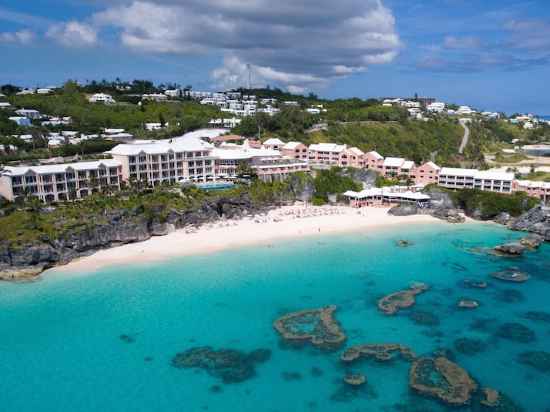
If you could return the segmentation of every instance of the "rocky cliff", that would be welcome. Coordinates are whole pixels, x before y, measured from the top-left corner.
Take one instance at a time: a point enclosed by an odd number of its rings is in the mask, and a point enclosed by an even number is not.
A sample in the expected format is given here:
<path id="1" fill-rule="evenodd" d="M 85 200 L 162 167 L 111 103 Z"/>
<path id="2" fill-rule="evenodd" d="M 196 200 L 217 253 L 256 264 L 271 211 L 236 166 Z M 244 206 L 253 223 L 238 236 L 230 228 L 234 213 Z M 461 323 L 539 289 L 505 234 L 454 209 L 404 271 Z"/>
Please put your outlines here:
<path id="1" fill-rule="evenodd" d="M 519 217 L 509 222 L 508 225 L 512 230 L 525 231 L 537 234 L 543 237 L 546 241 L 550 241 L 550 207 L 540 205 L 523 214 Z"/>
<path id="2" fill-rule="evenodd" d="M 204 201 L 199 207 L 192 210 L 164 210 L 160 206 L 158 211 L 152 215 L 147 215 L 141 210 L 111 210 L 103 214 L 101 220 L 106 223 L 94 225 L 85 230 L 69 230 L 59 237 L 51 240 L 46 234 L 38 240 L 25 243 L 12 244 L 6 241 L 0 242 L 0 280 L 15 280 L 32 279 L 46 269 L 59 264 L 65 264 L 76 258 L 88 255 L 98 250 L 123 244 L 144 241 L 153 236 L 162 236 L 180 228 L 195 226 L 214 221 L 223 217 L 234 218 L 253 213 L 257 211 L 248 196 L 244 195 L 236 198 L 221 198 L 214 200 Z"/>

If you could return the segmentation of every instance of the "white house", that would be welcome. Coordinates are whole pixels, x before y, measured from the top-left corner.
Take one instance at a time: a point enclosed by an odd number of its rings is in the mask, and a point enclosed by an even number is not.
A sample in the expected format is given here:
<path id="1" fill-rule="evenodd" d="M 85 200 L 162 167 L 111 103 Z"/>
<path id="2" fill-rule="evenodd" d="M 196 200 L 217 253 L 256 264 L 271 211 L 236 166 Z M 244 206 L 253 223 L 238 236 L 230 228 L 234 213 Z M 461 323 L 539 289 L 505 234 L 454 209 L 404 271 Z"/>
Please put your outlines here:
<path id="1" fill-rule="evenodd" d="M 36 91 L 37 94 L 41 94 L 43 95 L 53 93 L 53 90 L 49 88 L 38 88 Z"/>
<path id="2" fill-rule="evenodd" d="M 438 113 L 440 113 L 444 111 L 446 106 L 445 103 L 441 102 L 433 102 L 427 106 L 427 110 L 431 112 Z"/>
<path id="3" fill-rule="evenodd" d="M 26 117 L 31 120 L 40 119 L 42 116 L 39 111 L 31 109 L 20 109 L 15 111 L 17 115 L 22 117 Z"/>
<path id="4" fill-rule="evenodd" d="M 142 100 L 146 100 L 160 102 L 166 101 L 168 98 L 169 97 L 165 94 L 143 94 L 142 96 Z"/>
<path id="5" fill-rule="evenodd" d="M 116 102 L 111 95 L 106 94 L 102 93 L 98 93 L 93 95 L 88 98 L 89 102 L 94 103 L 114 104 Z"/>
<path id="6" fill-rule="evenodd" d="M 0 102 L 0 109 L 7 109 L 11 108 L 11 104 L 8 102 Z"/>
<path id="7" fill-rule="evenodd" d="M 160 130 L 168 126 L 168 124 L 167 122 L 164 126 L 160 123 L 158 123 L 152 122 L 154 123 L 145 123 L 145 125 L 144 126 L 147 131 L 153 131 Z"/>
<path id="8" fill-rule="evenodd" d="M 457 115 L 470 115 L 475 113 L 475 111 L 468 106 L 460 106 L 458 110 L 456 112 Z"/>

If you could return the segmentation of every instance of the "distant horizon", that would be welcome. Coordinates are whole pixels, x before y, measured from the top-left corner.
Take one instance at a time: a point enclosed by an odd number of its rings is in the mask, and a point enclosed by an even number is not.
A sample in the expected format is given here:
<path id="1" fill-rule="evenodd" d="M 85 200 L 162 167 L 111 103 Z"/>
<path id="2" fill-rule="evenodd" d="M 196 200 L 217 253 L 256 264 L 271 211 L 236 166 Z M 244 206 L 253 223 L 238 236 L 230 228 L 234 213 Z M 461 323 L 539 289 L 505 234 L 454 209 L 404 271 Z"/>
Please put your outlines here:
<path id="1" fill-rule="evenodd" d="M 234 0 L 114 0 L 109 2 L 92 0 L 47 0 L 41 3 L 5 0 L 0 8 L 0 51 L 6 63 L 0 74 L 0 82 L 33 86 L 57 84 L 68 78 L 89 79 L 108 77 L 151 79 L 158 83 L 173 81 L 207 90 L 246 86 L 251 79 L 253 86 L 273 85 L 295 93 L 315 93 L 324 98 L 334 98 L 427 95 L 443 101 L 469 105 L 484 110 L 512 113 L 550 113 L 550 9 L 545 0 L 428 0 L 416 3 L 403 0 L 345 0 L 336 6 L 329 0 L 318 0 L 312 8 L 307 1 L 280 0 L 275 9 L 265 0 L 238 1 Z"/>

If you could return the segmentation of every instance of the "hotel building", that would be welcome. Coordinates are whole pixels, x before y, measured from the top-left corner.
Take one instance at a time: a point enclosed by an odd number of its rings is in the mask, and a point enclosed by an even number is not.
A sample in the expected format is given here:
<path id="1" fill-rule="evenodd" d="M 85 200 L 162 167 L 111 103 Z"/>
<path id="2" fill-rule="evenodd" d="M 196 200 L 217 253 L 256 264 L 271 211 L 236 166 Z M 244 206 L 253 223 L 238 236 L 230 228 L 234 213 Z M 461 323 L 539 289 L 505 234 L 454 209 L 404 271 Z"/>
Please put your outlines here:
<path id="1" fill-rule="evenodd" d="M 8 200 L 12 201 L 21 196 L 32 195 L 45 202 L 60 201 L 83 198 L 92 193 L 107 190 L 119 190 L 122 180 L 122 165 L 118 160 L 106 159 L 100 161 L 38 166 L 29 166 L 7 167 L 0 171 L 0 194 Z"/>
<path id="2" fill-rule="evenodd" d="M 483 171 L 479 171 L 475 169 L 445 168 L 441 168 L 439 176 L 438 184 L 443 187 L 454 189 L 476 189 L 484 191 L 490 191 L 504 193 L 512 193 L 512 183 L 514 179 L 514 174 L 505 172 Z"/>
<path id="3" fill-rule="evenodd" d="M 353 147 L 349 149 L 347 145 L 343 145 L 328 143 L 311 144 L 308 149 L 308 159 L 310 164 L 320 167 L 326 166 L 351 167 L 355 167 L 360 168 L 364 167 L 364 154 L 360 149 Z"/>
<path id="4" fill-rule="evenodd" d="M 215 164 L 211 153 L 214 146 L 199 139 L 191 138 L 176 138 L 170 140 L 141 142 L 134 144 L 122 144 L 116 146 L 108 152 L 116 160 L 122 165 L 122 175 L 124 180 L 131 181 L 146 181 L 154 185 L 165 183 L 175 183 L 180 181 L 203 182 L 215 180 Z"/>

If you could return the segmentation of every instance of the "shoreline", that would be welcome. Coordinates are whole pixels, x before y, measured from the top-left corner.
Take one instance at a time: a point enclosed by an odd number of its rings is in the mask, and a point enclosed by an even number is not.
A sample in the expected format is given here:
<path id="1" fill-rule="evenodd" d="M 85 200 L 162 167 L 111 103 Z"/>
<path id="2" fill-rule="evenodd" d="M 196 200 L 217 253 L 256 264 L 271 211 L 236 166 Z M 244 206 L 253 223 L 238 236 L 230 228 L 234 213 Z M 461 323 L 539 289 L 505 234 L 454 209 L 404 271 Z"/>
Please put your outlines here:
<path id="1" fill-rule="evenodd" d="M 163 236 L 156 236 L 142 242 L 131 243 L 97 251 L 90 255 L 72 261 L 67 264 L 48 269 L 42 274 L 79 271 L 92 272 L 107 267 L 119 265 L 160 262 L 186 256 L 208 254 L 241 247 L 259 245 L 263 243 L 278 240 L 299 238 L 318 235 L 349 233 L 370 229 L 374 230 L 401 225 L 446 223 L 429 215 L 395 216 L 387 214 L 389 208 L 367 207 L 360 209 L 344 207 L 322 206 L 323 207 L 284 206 L 261 215 L 234 220 L 222 220 L 204 225 L 197 229 L 180 229 Z"/>

